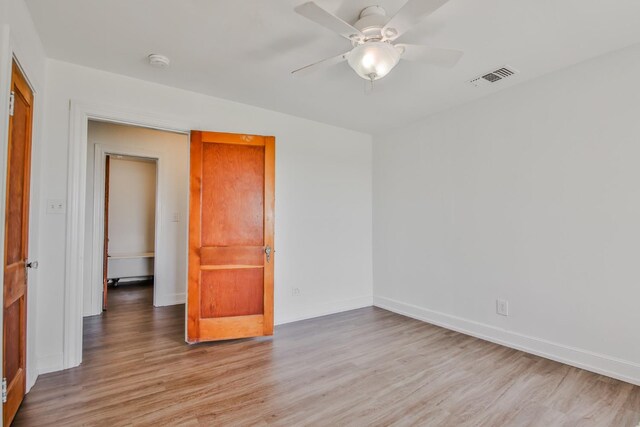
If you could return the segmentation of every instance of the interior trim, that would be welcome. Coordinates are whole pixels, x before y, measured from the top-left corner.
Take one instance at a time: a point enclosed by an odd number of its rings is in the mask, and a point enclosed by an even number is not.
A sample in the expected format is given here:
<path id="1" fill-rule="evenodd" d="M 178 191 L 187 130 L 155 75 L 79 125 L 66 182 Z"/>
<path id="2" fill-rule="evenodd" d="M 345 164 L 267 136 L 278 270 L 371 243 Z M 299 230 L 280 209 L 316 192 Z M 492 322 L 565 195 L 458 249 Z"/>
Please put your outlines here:
<path id="1" fill-rule="evenodd" d="M 65 260 L 65 274 L 63 358 L 63 369 L 78 366 L 82 361 L 83 301 L 83 290 L 85 223 L 87 144 L 88 120 L 94 120 L 136 126 L 187 134 L 193 129 L 198 127 L 196 123 L 157 116 L 143 112 L 104 105 L 83 103 L 70 99 L 67 204 Z"/>

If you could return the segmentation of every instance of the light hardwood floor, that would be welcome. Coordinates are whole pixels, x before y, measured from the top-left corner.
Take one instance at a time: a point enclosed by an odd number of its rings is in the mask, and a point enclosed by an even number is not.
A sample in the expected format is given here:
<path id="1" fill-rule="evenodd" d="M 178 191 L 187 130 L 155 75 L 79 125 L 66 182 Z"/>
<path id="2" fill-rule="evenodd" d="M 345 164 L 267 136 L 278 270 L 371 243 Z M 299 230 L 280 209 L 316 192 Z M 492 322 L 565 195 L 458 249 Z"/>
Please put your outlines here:
<path id="1" fill-rule="evenodd" d="M 110 293 L 110 310 L 104 315 L 85 319 L 84 361 L 81 367 L 41 376 L 23 403 L 14 424 L 19 426 L 132 425 L 187 425 L 376 426 L 397 425 L 450 426 L 636 426 L 640 420 L 640 391 L 639 387 L 436 327 L 376 308 L 367 308 L 281 326 L 273 339 L 249 339 L 189 346 L 184 343 L 184 306 L 152 308 L 150 286 L 122 287 Z"/>

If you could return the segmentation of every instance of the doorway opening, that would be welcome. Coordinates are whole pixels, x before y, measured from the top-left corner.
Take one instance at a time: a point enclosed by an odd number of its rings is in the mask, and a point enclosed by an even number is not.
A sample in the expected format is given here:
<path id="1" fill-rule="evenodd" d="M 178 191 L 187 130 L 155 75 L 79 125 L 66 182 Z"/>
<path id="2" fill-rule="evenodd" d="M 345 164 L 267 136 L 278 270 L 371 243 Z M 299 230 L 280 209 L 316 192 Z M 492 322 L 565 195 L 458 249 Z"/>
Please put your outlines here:
<path id="1" fill-rule="evenodd" d="M 83 317 L 99 315 L 112 308 L 111 303 L 119 301 L 127 301 L 127 291 L 144 290 L 145 299 L 155 307 L 185 303 L 188 200 L 188 135 L 162 130 L 90 119 L 87 124 L 86 179 L 84 227 L 84 242 L 85 246 L 83 308 Z M 121 297 L 114 298 L 116 289 Z"/>
<path id="2" fill-rule="evenodd" d="M 140 287 L 153 287 L 155 250 L 155 223 L 157 160 L 117 154 L 107 154 L 105 160 L 105 174 L 103 260 L 103 284 L 102 309 L 107 311 L 109 304 L 109 288 L 123 287 L 134 284 Z"/>

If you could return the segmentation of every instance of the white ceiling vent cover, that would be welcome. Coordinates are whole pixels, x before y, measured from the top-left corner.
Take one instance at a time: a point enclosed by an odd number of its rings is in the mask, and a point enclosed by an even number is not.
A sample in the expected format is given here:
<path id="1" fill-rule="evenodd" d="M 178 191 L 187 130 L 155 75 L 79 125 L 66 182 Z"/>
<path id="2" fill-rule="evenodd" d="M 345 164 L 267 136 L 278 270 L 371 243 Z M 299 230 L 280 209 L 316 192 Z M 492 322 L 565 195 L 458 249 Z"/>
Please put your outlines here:
<path id="1" fill-rule="evenodd" d="M 481 87 L 489 85 L 495 83 L 497 83 L 518 73 L 519 72 L 512 67 L 508 66 L 504 66 L 502 67 L 487 73 L 485 73 L 469 81 L 473 85 L 476 87 Z"/>

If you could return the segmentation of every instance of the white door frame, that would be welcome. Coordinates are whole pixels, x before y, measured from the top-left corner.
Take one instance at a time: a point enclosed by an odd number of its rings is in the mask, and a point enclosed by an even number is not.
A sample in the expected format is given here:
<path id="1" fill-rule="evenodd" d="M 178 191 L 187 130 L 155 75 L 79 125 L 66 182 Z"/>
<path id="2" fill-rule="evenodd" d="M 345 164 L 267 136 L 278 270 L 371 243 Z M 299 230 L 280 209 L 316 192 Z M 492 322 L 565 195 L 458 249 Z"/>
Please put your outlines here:
<path id="1" fill-rule="evenodd" d="M 159 290 L 164 288 L 167 284 L 164 275 L 158 273 L 158 260 L 164 259 L 164 247 L 158 244 L 161 231 L 161 180 L 162 154 L 155 151 L 141 150 L 129 144 L 113 143 L 115 144 L 95 144 L 94 167 L 93 210 L 93 238 L 90 282 L 91 296 L 91 315 L 102 313 L 103 302 L 103 279 L 104 257 L 105 185 L 106 159 L 107 155 L 118 155 L 149 159 L 156 162 L 155 192 L 154 261 L 154 268 L 153 305 L 157 305 Z"/>
<path id="2" fill-rule="evenodd" d="M 88 104 L 71 100 L 70 107 L 67 204 L 65 262 L 65 293 L 63 355 L 63 369 L 78 366 L 82 361 L 83 305 L 83 284 L 85 241 L 85 218 L 88 129 L 88 120 L 117 123 L 187 134 L 196 127 L 194 123 L 169 117 L 157 116 L 143 112 L 96 104 Z"/>

